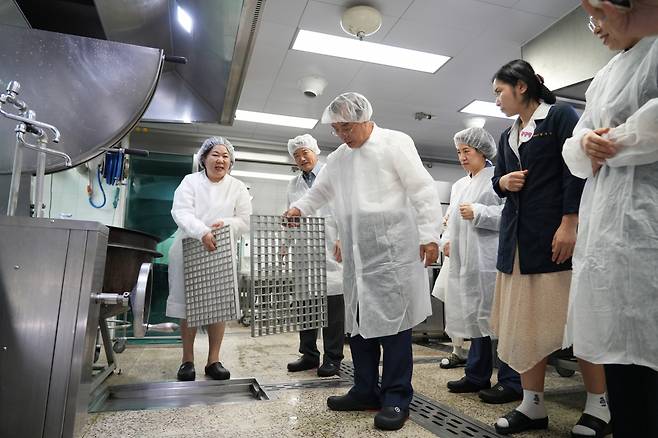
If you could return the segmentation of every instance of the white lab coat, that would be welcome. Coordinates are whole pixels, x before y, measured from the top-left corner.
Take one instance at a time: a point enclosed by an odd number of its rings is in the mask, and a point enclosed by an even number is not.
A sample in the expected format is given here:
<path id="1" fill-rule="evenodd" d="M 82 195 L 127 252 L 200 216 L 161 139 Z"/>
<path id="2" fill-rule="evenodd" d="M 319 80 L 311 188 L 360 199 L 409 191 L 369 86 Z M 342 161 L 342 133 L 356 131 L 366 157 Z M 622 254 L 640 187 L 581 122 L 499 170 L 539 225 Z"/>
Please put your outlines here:
<path id="1" fill-rule="evenodd" d="M 445 303 L 446 295 L 446 291 L 448 284 L 448 276 L 450 264 L 450 256 L 444 256 L 443 262 L 432 291 L 432 295 Z M 453 204 L 453 200 L 456 200 L 458 195 L 464 187 L 468 184 L 469 180 L 468 178 L 464 177 L 455 182 L 451 187 L 450 204 L 446 212 L 445 218 L 447 224 L 450 220 L 449 213 Z M 440 247 L 441 251 L 444 251 L 445 246 L 449 241 L 449 233 L 447 225 L 442 228 L 442 233 L 440 243 Z"/>
<path id="2" fill-rule="evenodd" d="M 304 215 L 311 215 L 321 207 L 332 202 L 342 244 L 346 332 L 368 338 L 387 336 L 412 328 L 431 314 L 428 274 L 419 257 L 419 245 L 439 241 L 440 204 L 433 180 L 421 162 L 412 139 L 404 133 L 374 126 L 371 136 L 360 148 L 351 149 L 344 143 L 328 157 L 327 164 L 315 181 L 311 190 L 292 206 L 300 209 Z"/>
<path id="3" fill-rule="evenodd" d="M 175 191 L 171 213 L 174 220 L 178 226 L 173 243 L 169 252 L 169 296 L 167 302 L 166 316 L 185 319 L 185 303 L 183 261 L 182 239 L 190 237 L 201 241 L 202 237 L 211 230 L 210 226 L 220 220 L 231 227 L 236 240 L 248 230 L 250 214 L 252 210 L 250 196 L 244 183 L 227 174 L 220 182 L 214 183 L 207 178 L 203 170 L 186 176 Z"/>
<path id="4" fill-rule="evenodd" d="M 445 305 L 446 331 L 451 338 L 477 338 L 491 335 L 490 318 L 497 272 L 496 268 L 499 228 L 504 201 L 494 192 L 491 181 L 494 173 L 494 166 L 483 168 L 475 177 L 466 176 L 456 183 L 462 187 L 451 200 L 448 215 L 448 238 L 450 242 L 450 263 Z M 474 220 L 465 220 L 461 216 L 458 206 L 463 203 L 471 203 L 474 211 Z"/>
<path id="5" fill-rule="evenodd" d="M 343 295 L 342 278 L 342 264 L 337 262 L 334 256 L 334 248 L 335 244 L 338 239 L 338 231 L 336 222 L 329 206 L 325 206 L 317 211 L 315 215 L 325 217 L 325 235 L 326 257 L 326 264 L 327 296 Z M 287 191 L 288 199 L 288 206 L 301 198 L 310 190 L 301 172 L 298 176 L 290 181 Z M 315 168 L 319 173 L 324 166 L 322 163 L 318 163 Z"/>
<path id="6" fill-rule="evenodd" d="M 586 93 L 587 106 L 574 131 L 574 136 L 565 142 L 563 156 L 572 173 L 587 180 L 581 200 L 578 237 L 573 260 L 573 272 L 567 328 L 565 332 L 565 347 L 573 342 L 575 355 L 595 363 L 636 364 L 658 369 L 658 238 L 658 38 L 644 38 L 628 51 L 618 54 L 597 74 Z M 583 136 L 592 129 L 611 127 L 609 138 L 622 146 L 616 156 L 608 160 L 593 177 L 590 161 L 581 149 L 580 142 Z"/>

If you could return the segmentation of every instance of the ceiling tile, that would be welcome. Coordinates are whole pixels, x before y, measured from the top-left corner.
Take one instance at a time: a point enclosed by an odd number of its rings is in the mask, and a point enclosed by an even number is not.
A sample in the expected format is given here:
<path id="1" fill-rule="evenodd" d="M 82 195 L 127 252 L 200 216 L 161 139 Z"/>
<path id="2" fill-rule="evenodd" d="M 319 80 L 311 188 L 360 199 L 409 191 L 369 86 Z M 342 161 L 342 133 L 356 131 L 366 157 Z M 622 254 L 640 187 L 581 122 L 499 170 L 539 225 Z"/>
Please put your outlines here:
<path id="1" fill-rule="evenodd" d="M 520 0 L 515 8 L 519 10 L 530 12 L 556 18 L 561 18 L 573 10 L 581 4 L 578 0 L 553 0 L 549 1 L 541 0 Z"/>
<path id="2" fill-rule="evenodd" d="M 372 0 L 367 2 L 362 2 L 377 9 L 383 15 L 387 15 L 391 17 L 400 17 L 414 0 L 397 0 L 393 1 L 389 0 Z M 309 3 L 328 3 L 341 6 L 341 12 L 356 3 L 352 0 L 313 0 Z"/>
<path id="3" fill-rule="evenodd" d="M 273 22 L 291 27 L 296 28 L 302 14 L 308 1 L 302 0 L 266 0 L 263 15 L 263 20 Z"/>

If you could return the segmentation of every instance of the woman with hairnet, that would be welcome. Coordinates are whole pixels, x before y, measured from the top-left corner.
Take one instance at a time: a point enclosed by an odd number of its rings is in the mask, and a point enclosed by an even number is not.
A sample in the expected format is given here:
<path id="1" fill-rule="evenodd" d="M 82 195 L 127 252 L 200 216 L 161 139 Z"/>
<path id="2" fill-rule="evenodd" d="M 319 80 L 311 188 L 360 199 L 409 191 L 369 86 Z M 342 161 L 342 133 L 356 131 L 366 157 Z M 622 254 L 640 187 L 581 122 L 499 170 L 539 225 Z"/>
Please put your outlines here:
<path id="1" fill-rule="evenodd" d="M 586 92 L 586 107 L 570 138 L 565 143 L 562 156 L 573 174 L 587 179 L 580 206 L 580 221 L 576 246 L 565 345 L 573 344 L 574 355 L 594 363 L 604 364 L 612 419 L 614 437 L 658 437 L 658 122 L 658 39 L 654 37 L 640 39 L 610 31 L 608 21 L 592 20 L 590 28 L 610 50 L 622 50 L 598 72 Z"/>
<path id="2" fill-rule="evenodd" d="M 450 392 L 461 393 L 479 392 L 480 399 L 489 403 L 505 403 L 520 399 L 522 392 L 519 374 L 503 362 L 498 370 L 498 382 L 492 390 L 490 380 L 493 370 L 493 362 L 490 321 L 492 302 L 496 278 L 496 261 L 500 220 L 504 202 L 494 191 L 491 182 L 494 170 L 491 160 L 496 154 L 496 145 L 492 135 L 482 128 L 472 127 L 455 134 L 454 141 L 460 163 L 469 174 L 456 183 L 462 187 L 451 202 L 448 213 L 449 217 L 448 226 L 450 264 L 445 304 L 446 331 L 451 338 L 470 338 L 471 342 L 464 377 L 459 380 L 447 382 Z"/>
<path id="3" fill-rule="evenodd" d="M 330 208 L 326 207 L 318 211 L 317 215 L 325 218 L 326 271 L 327 289 L 327 315 L 328 325 L 322 329 L 322 335 L 324 350 L 324 358 L 320 366 L 320 353 L 316 345 L 318 329 L 303 330 L 299 332 L 300 342 L 299 351 L 302 355 L 299 359 L 286 365 L 289 372 L 295 372 L 318 368 L 317 373 L 318 377 L 329 377 L 338 374 L 343 357 L 344 335 L 344 305 L 342 285 L 342 271 L 340 245 L 336 223 Z M 317 160 L 320 152 L 316 139 L 309 134 L 304 134 L 288 140 L 288 151 L 300 170 L 300 174 L 289 183 L 287 194 L 289 205 L 303 197 L 310 189 L 324 165 Z"/>
<path id="4" fill-rule="evenodd" d="M 413 365 L 411 342 L 411 329 L 432 314 L 426 266 L 436 261 L 438 253 L 440 205 L 433 180 L 421 162 L 412 139 L 402 132 L 380 128 L 371 121 L 372 107 L 364 96 L 351 92 L 342 94 L 333 100 L 322 116 L 322 123 L 329 123 L 343 144 L 328 157 L 326 165 L 307 194 L 292 204 L 286 216 L 311 215 L 330 202 L 337 221 L 342 244 L 346 331 L 350 334 L 350 346 L 355 370 L 354 385 L 346 395 L 328 397 L 327 404 L 331 410 L 348 411 L 379 410 L 374 419 L 376 428 L 388 430 L 400 429 L 408 417 L 413 391 L 411 380 Z M 383 349 L 383 371 L 380 389 L 379 384 L 379 362 Z"/>
<path id="5" fill-rule="evenodd" d="M 182 363 L 177 374 L 178 381 L 190 381 L 195 379 L 194 356 L 194 342 L 197 328 L 187 326 L 184 284 L 182 238 L 193 238 L 199 240 L 208 251 L 215 251 L 217 243 L 210 231 L 223 226 L 230 226 L 237 238 L 248 230 L 249 218 L 252 210 L 250 197 L 246 187 L 242 182 L 228 175 L 235 161 L 234 148 L 228 140 L 222 137 L 212 137 L 205 140 L 196 155 L 201 171 L 185 176 L 175 192 L 171 214 L 178 227 L 174 242 L 169 252 L 169 296 L 167 301 L 166 316 L 180 319 L 183 354 Z M 230 378 L 230 373 L 218 359 L 225 328 L 225 322 L 218 322 L 207 326 L 209 349 L 205 374 L 213 379 L 222 380 Z"/>

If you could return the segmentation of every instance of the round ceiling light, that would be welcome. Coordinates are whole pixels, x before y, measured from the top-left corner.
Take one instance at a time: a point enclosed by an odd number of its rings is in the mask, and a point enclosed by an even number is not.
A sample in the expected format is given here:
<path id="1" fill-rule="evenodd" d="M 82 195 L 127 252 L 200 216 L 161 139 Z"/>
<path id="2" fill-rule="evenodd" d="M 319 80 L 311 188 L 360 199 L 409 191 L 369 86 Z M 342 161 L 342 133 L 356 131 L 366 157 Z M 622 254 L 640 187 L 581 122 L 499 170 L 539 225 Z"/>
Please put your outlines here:
<path id="1" fill-rule="evenodd" d="M 354 6 L 346 10 L 341 17 L 341 28 L 347 33 L 357 37 L 362 40 L 367 36 L 369 36 L 375 33 L 380 29 L 382 22 L 382 16 L 378 10 L 370 6 L 358 5 L 360 6 Z"/>

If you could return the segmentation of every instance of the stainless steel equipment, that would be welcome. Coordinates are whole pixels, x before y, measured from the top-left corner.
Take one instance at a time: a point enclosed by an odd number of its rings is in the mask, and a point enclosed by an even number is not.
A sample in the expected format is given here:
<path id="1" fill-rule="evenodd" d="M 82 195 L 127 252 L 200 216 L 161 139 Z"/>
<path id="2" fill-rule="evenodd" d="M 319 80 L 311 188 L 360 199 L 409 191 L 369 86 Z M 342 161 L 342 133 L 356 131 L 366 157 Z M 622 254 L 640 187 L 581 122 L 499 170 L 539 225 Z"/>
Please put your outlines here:
<path id="1" fill-rule="evenodd" d="M 210 253 L 197 239 L 187 238 L 183 239 L 184 279 L 187 323 L 193 328 L 224 321 L 238 320 L 239 314 L 239 301 L 236 268 L 236 250 L 232 230 L 228 225 L 212 231 L 217 243 L 217 249 Z"/>
<path id="2" fill-rule="evenodd" d="M 40 118 L 59 128 L 62 136 L 57 148 L 71 157 L 73 166 L 86 161 L 102 152 L 102 148 L 113 146 L 130 131 L 144 113 L 154 93 L 163 63 L 162 50 L 31 29 L 0 25 L 0 67 L 0 89 L 5 89 L 9 81 L 18 80 L 24 87 L 21 93 L 21 100 L 29 102 Z M 11 148 L 0 147 L 0 174 L 11 173 L 14 153 Z M 14 123 L 0 119 L 0 144 L 14 144 Z M 63 161 L 49 158 L 44 167 L 46 173 L 64 169 Z M 35 152 L 25 151 L 25 163 L 37 163 Z M 26 166 L 26 171 L 36 172 L 36 165 Z"/>
<path id="3" fill-rule="evenodd" d="M 104 273 L 108 231 L 106 227 L 96 222 L 90 222 L 10 217 L 0 217 L 0 329 L 0 437 L 67 437 L 73 435 L 85 421 L 91 381 L 91 368 L 100 304 L 91 296 L 101 289 Z"/>
<path id="4" fill-rule="evenodd" d="M 326 260 L 324 218 L 316 217 L 308 217 L 294 218 L 294 222 L 285 223 L 280 216 L 252 215 L 250 227 L 251 279 L 251 302 L 250 315 L 252 336 L 259 336 L 271 334 L 320 328 L 327 325 Z"/>

